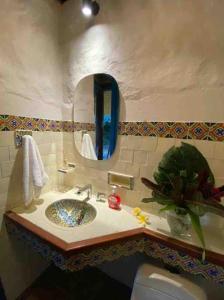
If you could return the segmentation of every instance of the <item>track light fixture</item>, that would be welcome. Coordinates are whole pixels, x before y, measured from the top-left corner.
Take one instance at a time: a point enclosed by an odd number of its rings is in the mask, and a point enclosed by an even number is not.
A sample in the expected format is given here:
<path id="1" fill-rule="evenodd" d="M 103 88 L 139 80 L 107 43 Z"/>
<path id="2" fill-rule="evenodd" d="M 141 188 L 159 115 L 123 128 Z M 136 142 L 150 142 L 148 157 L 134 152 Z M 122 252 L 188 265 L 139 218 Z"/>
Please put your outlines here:
<path id="1" fill-rule="evenodd" d="M 89 0 L 82 0 L 82 12 L 85 16 L 89 17 L 93 15 L 96 16 L 99 12 L 100 8 L 99 4 L 95 1 Z"/>

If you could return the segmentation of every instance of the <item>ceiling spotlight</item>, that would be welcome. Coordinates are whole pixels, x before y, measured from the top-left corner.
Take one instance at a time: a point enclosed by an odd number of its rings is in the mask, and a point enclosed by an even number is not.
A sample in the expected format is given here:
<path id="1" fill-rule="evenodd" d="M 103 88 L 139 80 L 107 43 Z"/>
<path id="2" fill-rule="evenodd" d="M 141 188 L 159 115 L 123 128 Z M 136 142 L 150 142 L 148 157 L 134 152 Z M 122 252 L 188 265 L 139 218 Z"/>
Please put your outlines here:
<path id="1" fill-rule="evenodd" d="M 90 6 L 84 5 L 82 8 L 82 13 L 86 16 L 88 17 L 92 15 L 92 11 Z"/>
<path id="2" fill-rule="evenodd" d="M 88 17 L 92 15 L 96 16 L 99 12 L 100 6 L 99 8 L 99 4 L 95 1 L 89 0 L 83 0 L 82 3 L 82 12 L 84 15 Z"/>

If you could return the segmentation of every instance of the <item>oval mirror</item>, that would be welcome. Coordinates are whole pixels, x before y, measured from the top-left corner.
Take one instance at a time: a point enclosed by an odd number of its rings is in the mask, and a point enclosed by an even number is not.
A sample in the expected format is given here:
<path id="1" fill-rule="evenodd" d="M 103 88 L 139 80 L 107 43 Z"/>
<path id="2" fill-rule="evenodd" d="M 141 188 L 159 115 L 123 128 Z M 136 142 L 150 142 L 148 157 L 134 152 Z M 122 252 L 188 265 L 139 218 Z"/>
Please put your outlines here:
<path id="1" fill-rule="evenodd" d="M 75 91 L 74 104 L 74 131 L 75 144 L 78 151 L 84 158 L 95 160 L 106 160 L 110 158 L 115 151 L 117 138 L 119 115 L 119 90 L 117 82 L 111 75 L 100 73 L 96 74 L 90 75 L 82 79 L 78 84 Z"/>

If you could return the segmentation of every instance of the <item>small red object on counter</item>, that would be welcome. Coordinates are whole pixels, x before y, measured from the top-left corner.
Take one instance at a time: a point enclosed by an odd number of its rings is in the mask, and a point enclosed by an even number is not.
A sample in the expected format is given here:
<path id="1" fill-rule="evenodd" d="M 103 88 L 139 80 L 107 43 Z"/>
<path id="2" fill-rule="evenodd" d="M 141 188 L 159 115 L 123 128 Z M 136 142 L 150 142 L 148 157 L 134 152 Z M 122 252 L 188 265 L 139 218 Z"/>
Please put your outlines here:
<path id="1" fill-rule="evenodd" d="M 108 201 L 109 207 L 113 209 L 120 210 L 121 208 L 120 206 L 121 200 L 120 196 L 116 193 L 117 186 L 112 186 L 113 190 L 112 189 L 112 194 L 108 196 Z"/>

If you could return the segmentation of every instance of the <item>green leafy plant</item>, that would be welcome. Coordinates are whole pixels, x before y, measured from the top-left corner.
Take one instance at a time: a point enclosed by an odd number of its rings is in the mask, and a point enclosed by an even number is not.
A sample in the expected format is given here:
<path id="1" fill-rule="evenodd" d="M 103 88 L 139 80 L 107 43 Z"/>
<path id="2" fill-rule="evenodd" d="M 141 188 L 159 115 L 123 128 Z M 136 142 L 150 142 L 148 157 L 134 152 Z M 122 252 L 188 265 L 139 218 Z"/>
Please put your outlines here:
<path id="1" fill-rule="evenodd" d="M 182 143 L 180 147 L 171 147 L 164 155 L 158 167 L 158 169 L 154 174 L 155 183 L 145 178 L 141 178 L 142 182 L 150 189 L 152 190 L 152 197 L 143 199 L 143 203 L 156 202 L 164 206 L 160 211 L 168 211 L 172 210 L 176 212 L 176 214 L 183 215 L 188 214 L 191 220 L 192 226 L 197 234 L 204 249 L 205 249 L 205 242 L 200 221 L 200 217 L 204 215 L 207 212 L 211 212 L 224 217 L 224 206 L 219 203 L 224 195 L 224 186 L 215 189 L 215 179 L 207 161 L 197 148 L 187 143 Z"/>

